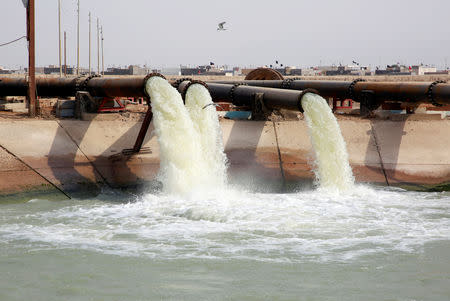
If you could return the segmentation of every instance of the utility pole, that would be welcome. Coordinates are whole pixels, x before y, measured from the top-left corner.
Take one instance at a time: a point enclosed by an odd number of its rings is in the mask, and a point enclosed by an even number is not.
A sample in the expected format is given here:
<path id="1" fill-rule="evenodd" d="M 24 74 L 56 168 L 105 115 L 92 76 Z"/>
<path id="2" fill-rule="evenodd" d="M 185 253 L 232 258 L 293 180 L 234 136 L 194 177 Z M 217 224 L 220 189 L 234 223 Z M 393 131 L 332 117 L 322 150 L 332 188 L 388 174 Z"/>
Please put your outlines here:
<path id="1" fill-rule="evenodd" d="M 35 69 L 35 0 L 29 0 L 27 10 L 27 37 L 29 45 L 29 54 L 28 77 L 28 91 L 29 113 L 29 117 L 35 117 L 37 112 L 36 99 L 36 92 Z"/>
<path id="2" fill-rule="evenodd" d="M 100 43 L 99 26 L 99 18 L 97 18 L 97 59 L 98 67 L 97 65 L 98 74 L 100 74 Z"/>
<path id="3" fill-rule="evenodd" d="M 58 0 L 58 17 L 59 35 L 59 61 L 60 73 L 60 77 L 62 77 L 62 57 L 61 40 L 61 0 Z"/>
<path id="4" fill-rule="evenodd" d="M 64 31 L 64 75 L 66 78 L 67 74 L 67 64 L 66 49 L 66 31 Z"/>
<path id="5" fill-rule="evenodd" d="M 91 14 L 89 11 L 89 75 L 91 75 Z"/>
<path id="6" fill-rule="evenodd" d="M 101 44 L 102 60 L 102 75 L 104 75 L 104 49 L 103 44 L 104 46 L 103 40 L 104 42 L 103 33 L 103 28 L 101 25 Z"/>
<path id="7" fill-rule="evenodd" d="M 78 11 L 77 9 L 78 14 L 77 31 L 77 69 L 76 74 L 79 75 L 79 68 L 80 50 L 80 0 L 78 0 Z"/>

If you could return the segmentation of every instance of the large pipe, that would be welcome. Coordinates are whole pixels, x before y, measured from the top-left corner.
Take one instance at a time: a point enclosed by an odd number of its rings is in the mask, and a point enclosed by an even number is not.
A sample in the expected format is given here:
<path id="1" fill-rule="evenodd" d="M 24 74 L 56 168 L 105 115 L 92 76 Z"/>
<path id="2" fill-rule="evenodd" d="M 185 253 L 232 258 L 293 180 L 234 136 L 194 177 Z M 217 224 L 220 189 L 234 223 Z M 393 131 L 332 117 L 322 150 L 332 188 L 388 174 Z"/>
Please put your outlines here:
<path id="1" fill-rule="evenodd" d="M 140 76 L 142 77 L 123 77 L 119 78 L 109 77 L 111 78 L 91 77 L 63 78 L 43 77 L 36 77 L 37 95 L 41 97 L 75 96 L 77 91 L 88 91 L 92 96 L 105 97 L 146 97 L 145 84 L 148 77 Z M 27 84 L 24 78 L 0 77 L 0 96 L 27 96 Z"/>
<path id="2" fill-rule="evenodd" d="M 271 110 L 280 108 L 303 111 L 301 104 L 301 99 L 304 94 L 308 92 L 318 93 L 311 89 L 306 89 L 302 91 L 271 88 L 254 86 L 239 85 L 235 85 L 209 82 L 208 84 L 204 84 L 208 89 L 214 101 L 227 101 L 240 106 L 249 106 L 254 102 L 256 94 L 260 94 L 266 108 Z M 191 84 L 198 83 L 198 81 L 189 81 L 187 80 L 180 83 L 177 87 L 179 92 L 184 96 Z"/>
<path id="3" fill-rule="evenodd" d="M 299 90 L 312 89 L 317 90 L 320 95 L 324 97 L 334 97 L 343 99 L 350 98 L 359 101 L 363 97 L 365 93 L 370 91 L 377 100 L 395 100 L 413 102 L 419 102 L 426 101 L 450 104 L 450 84 L 441 83 L 413 82 L 382 82 L 346 81 L 292 80 L 289 79 L 285 80 L 249 80 L 230 82 L 232 81 L 212 81 L 206 83 L 239 84 L 245 84 L 249 86 L 255 86 Z"/>
<path id="4" fill-rule="evenodd" d="M 126 77 L 124 78 L 94 78 L 88 81 L 86 86 L 86 90 L 93 96 L 104 97 L 143 97 L 147 96 L 145 90 L 146 77 Z"/>
<path id="5" fill-rule="evenodd" d="M 36 94 L 39 96 L 55 97 L 58 96 L 68 96 L 75 95 L 76 91 L 76 86 L 75 79 L 63 78 L 52 78 L 40 77 L 36 79 Z M 18 78 L 0 77 L 0 96 L 26 96 L 26 80 L 23 78 Z"/>
<path id="6" fill-rule="evenodd" d="M 292 80 L 257 80 L 237 82 L 211 81 L 206 83 L 210 85 L 231 84 L 238 83 L 244 83 L 250 88 L 235 88 L 244 98 L 248 98 L 250 94 L 257 93 L 249 87 L 260 87 L 278 89 L 284 88 L 284 91 L 302 91 L 306 89 L 314 89 L 323 97 L 349 98 L 359 101 L 369 92 L 376 101 L 393 100 L 415 102 L 429 101 L 433 103 L 450 104 L 450 84 L 440 83 L 409 82 L 401 83 L 390 82 L 338 81 L 314 81 Z M 40 77 L 36 78 L 37 95 L 42 97 L 75 96 L 77 91 L 88 91 L 92 96 L 105 97 L 146 97 L 145 83 L 149 76 L 141 77 L 109 77 L 105 78 L 97 77 L 58 78 Z M 27 84 L 24 78 L 0 77 L 0 96 L 27 96 Z M 279 97 L 290 97 L 290 93 L 266 91 L 267 95 L 275 94 Z M 275 101 L 275 96 L 265 96 Z M 219 85 L 216 90 L 220 90 Z M 215 96 L 213 91 L 213 100 Z"/>

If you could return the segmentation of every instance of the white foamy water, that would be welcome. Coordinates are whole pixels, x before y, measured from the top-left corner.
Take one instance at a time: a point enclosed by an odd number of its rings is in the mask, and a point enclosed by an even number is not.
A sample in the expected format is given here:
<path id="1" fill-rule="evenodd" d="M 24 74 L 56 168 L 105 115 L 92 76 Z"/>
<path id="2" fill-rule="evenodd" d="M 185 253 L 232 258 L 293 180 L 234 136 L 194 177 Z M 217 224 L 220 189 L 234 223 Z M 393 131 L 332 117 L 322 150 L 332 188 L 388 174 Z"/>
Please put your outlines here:
<path id="1" fill-rule="evenodd" d="M 356 186 L 354 193 L 345 195 L 330 194 L 314 191 L 291 194 L 263 194 L 229 191 L 204 198 L 178 198 L 173 196 L 149 194 L 132 203 L 121 203 L 102 200 L 53 202 L 35 201 L 24 204 L 4 206 L 0 218 L 0 244 L 11 247 L 15 246 L 32 250 L 47 249 L 82 249 L 108 254 L 166 259 L 241 259 L 272 262 L 306 262 L 351 261 L 366 256 L 385 255 L 391 252 L 420 253 L 424 245 L 429 242 L 450 239 L 450 195 L 446 193 L 417 193 L 398 190 L 376 190 Z"/>
<path id="2" fill-rule="evenodd" d="M 199 133 L 195 130 L 194 125 L 185 107 L 181 97 L 177 90 L 170 85 L 165 79 L 158 77 L 151 77 L 146 84 L 146 88 L 150 96 L 152 105 L 154 126 L 160 147 L 160 166 L 159 179 L 163 184 L 164 192 L 184 195 L 194 190 L 199 189 L 208 181 L 208 176 L 203 172 L 208 168 L 203 156 Z"/>
<path id="3" fill-rule="evenodd" d="M 354 179 L 351 168 L 348 161 L 348 155 L 345 142 L 342 136 L 338 123 L 327 102 L 321 96 L 311 93 L 306 93 L 302 98 L 301 102 L 304 110 L 305 119 L 309 128 L 309 132 L 315 155 L 315 166 L 314 170 L 317 181 L 321 188 L 342 191 L 347 191 L 353 188 L 354 183 Z"/>
<path id="4" fill-rule="evenodd" d="M 207 166 L 204 172 L 208 174 L 210 181 L 209 185 L 216 188 L 224 188 L 227 182 L 227 159 L 224 151 L 222 133 L 219 122 L 218 115 L 211 97 L 207 89 L 202 84 L 192 84 L 187 91 L 185 99 L 186 107 L 196 130 L 199 133 L 202 152 L 204 162 Z"/>

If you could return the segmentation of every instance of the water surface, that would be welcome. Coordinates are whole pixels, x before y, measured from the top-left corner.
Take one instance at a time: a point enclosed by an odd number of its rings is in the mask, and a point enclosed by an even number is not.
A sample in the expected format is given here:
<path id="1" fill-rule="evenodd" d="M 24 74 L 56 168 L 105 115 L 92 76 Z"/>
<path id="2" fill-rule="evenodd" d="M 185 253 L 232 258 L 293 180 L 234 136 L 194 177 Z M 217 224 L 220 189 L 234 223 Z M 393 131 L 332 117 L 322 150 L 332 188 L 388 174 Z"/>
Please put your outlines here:
<path id="1" fill-rule="evenodd" d="M 113 193 L 105 194 L 96 199 L 84 200 L 50 201 L 34 199 L 24 203 L 0 203 L 0 300 L 294 300 L 450 300 L 450 196 L 449 192 L 421 193 L 394 189 L 357 186 L 352 193 L 336 194 L 317 191 L 306 191 L 289 194 L 263 194 L 230 189 L 218 192 L 179 197 L 154 193 L 132 198 Z"/>

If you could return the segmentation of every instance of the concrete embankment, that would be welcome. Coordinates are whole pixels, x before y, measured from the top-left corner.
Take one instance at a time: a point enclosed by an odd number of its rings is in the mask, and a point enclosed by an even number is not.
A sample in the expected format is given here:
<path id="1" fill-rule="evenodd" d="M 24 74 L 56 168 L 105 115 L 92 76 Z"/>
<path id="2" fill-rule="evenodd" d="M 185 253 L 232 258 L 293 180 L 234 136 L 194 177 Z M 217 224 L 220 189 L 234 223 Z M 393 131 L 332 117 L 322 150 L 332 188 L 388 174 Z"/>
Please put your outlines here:
<path id="1" fill-rule="evenodd" d="M 122 149 L 132 148 L 140 127 L 140 122 L 60 120 L 6 120 L 0 120 L 0 196 L 10 196 L 14 194 L 28 192 L 32 194 L 54 192 L 70 197 L 79 197 L 98 194 L 103 187 L 146 187 L 155 185 L 155 177 L 159 168 L 159 149 L 157 139 L 148 133 L 143 146 L 148 150 L 130 157 L 121 155 Z M 350 162 L 357 182 L 367 182 L 385 185 L 448 189 L 450 181 L 450 120 L 398 121 L 359 119 L 338 120 L 350 155 Z M 313 179 L 312 164 L 312 151 L 305 121 L 234 121 L 225 119 L 221 121 L 223 131 L 225 150 L 230 163 L 229 178 L 232 183 L 246 184 L 270 190 L 277 190 L 288 187 L 310 187 Z"/>

